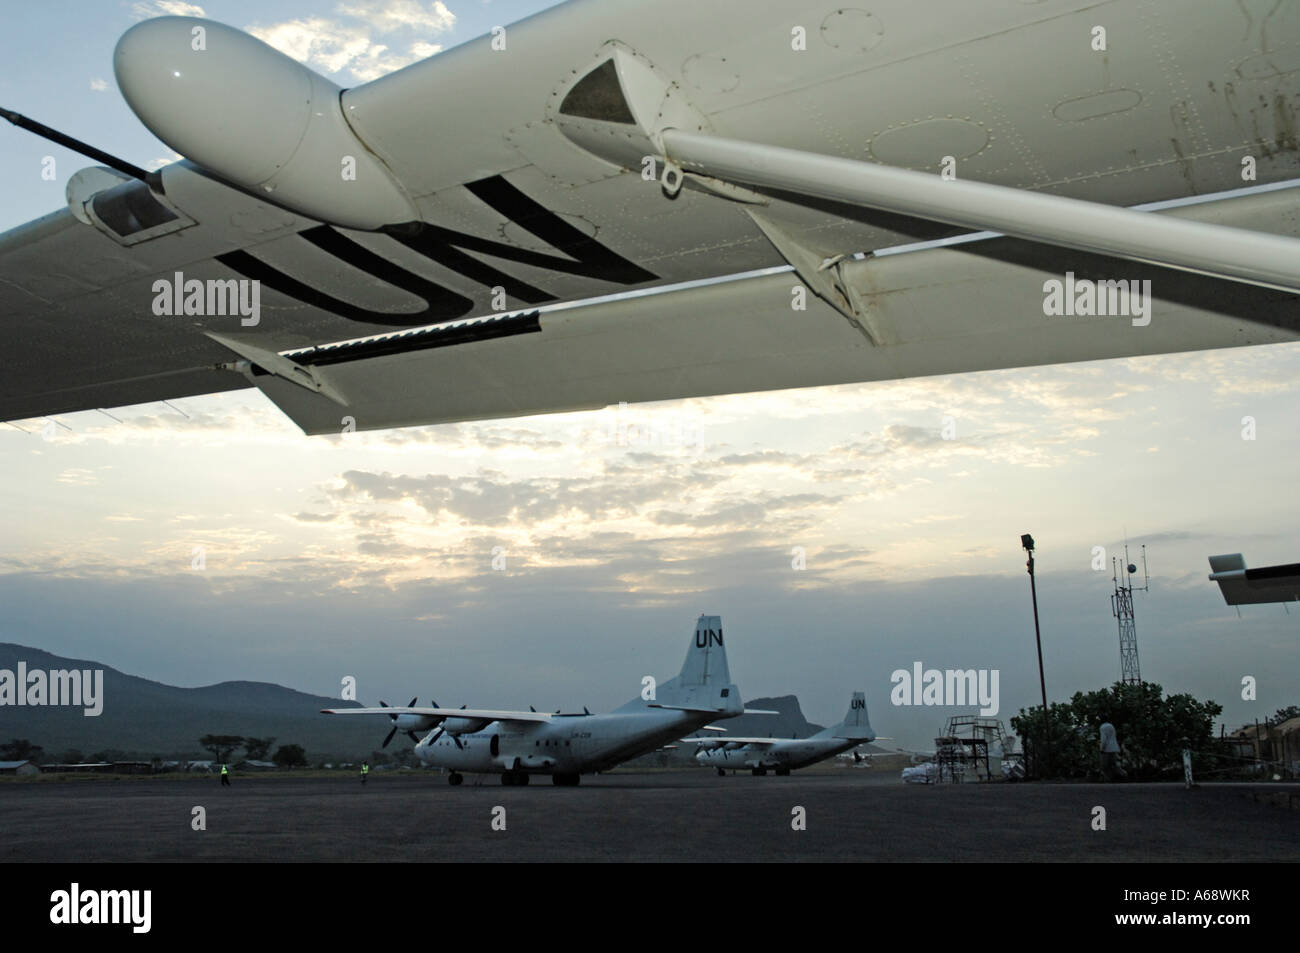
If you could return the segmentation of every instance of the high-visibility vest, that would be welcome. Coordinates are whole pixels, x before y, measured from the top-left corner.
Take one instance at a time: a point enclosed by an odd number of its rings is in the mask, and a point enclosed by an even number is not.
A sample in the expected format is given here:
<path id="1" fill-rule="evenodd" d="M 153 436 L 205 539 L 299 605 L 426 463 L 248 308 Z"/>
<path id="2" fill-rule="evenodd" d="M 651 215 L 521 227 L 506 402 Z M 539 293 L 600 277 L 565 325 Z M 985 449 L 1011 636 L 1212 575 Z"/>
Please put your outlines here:
<path id="1" fill-rule="evenodd" d="M 363 775 L 368 774 L 369 770 L 370 770 L 368 765 L 363 765 L 361 771 Z"/>
<path id="2" fill-rule="evenodd" d="M 227 766 L 223 764 L 221 768 L 221 774 L 224 776 L 228 774 Z"/>

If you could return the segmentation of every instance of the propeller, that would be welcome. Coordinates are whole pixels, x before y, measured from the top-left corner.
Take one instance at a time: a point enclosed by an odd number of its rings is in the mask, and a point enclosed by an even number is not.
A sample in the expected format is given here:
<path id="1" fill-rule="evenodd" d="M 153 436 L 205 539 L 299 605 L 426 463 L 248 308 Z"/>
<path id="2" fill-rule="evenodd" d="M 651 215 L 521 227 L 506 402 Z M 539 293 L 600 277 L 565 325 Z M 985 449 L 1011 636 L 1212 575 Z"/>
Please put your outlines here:
<path id="1" fill-rule="evenodd" d="M 429 745 L 434 744 L 443 734 L 447 733 L 444 727 L 440 725 L 437 731 L 429 740 Z M 463 744 L 457 735 L 453 733 L 450 736 L 458 749 L 463 749 Z M 468 704 L 463 704 L 460 709 L 465 709 Z M 433 707 L 438 707 L 435 702 Z"/>
<path id="2" fill-rule="evenodd" d="M 386 748 L 390 743 L 398 730 L 397 723 L 397 715 L 389 714 L 390 719 L 394 724 L 394 726 L 385 739 L 381 747 Z M 407 707 L 414 707 L 419 696 L 412 698 Z M 413 740 L 417 740 L 412 730 L 406 732 Z M 380 700 L 379 704 L 383 707 L 391 707 L 385 701 Z"/>

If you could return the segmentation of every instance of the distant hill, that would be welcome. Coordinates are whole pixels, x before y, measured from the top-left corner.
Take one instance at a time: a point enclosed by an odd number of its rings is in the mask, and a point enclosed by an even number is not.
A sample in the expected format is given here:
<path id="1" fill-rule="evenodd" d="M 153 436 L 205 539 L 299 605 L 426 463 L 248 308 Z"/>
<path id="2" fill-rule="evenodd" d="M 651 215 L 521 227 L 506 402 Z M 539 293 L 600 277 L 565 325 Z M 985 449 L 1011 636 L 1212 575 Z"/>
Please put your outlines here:
<path id="1" fill-rule="evenodd" d="M 0 706 L 0 744 L 19 737 L 44 748 L 43 760 L 52 761 L 71 748 L 88 755 L 102 750 L 119 751 L 130 758 L 211 758 L 197 740 L 206 734 L 219 734 L 276 738 L 272 752 L 282 744 L 301 744 L 310 761 L 366 756 L 381 745 L 389 726 L 382 718 L 329 718 L 318 713 L 324 707 L 360 707 L 336 698 L 311 695 L 270 683 L 234 681 L 196 688 L 175 687 L 126 674 L 98 662 L 59 657 L 39 649 L 0 642 L 0 668 L 15 671 L 21 659 L 29 670 L 103 669 L 103 713 L 96 717 L 84 717 L 82 708 Z M 390 749 L 410 741 L 395 737 Z"/>
<path id="2" fill-rule="evenodd" d="M 821 731 L 824 726 L 807 721 L 802 712 L 796 695 L 756 698 L 745 702 L 745 709 L 779 711 L 779 715 L 743 715 L 717 723 L 726 729 L 728 734 L 755 737 L 771 737 L 780 739 L 803 738 Z"/>
<path id="3" fill-rule="evenodd" d="M 751 737 L 770 737 L 783 739 L 807 737 L 822 730 L 823 726 L 806 721 L 796 695 L 752 699 L 743 703 L 746 709 L 777 711 L 778 715 L 743 715 L 715 722 L 716 727 L 726 728 L 726 733 L 698 731 L 694 735 L 706 735 L 724 738 L 728 735 Z M 628 762 L 628 767 L 679 766 L 692 763 L 698 746 L 678 744 L 675 748 L 652 753 Z"/>

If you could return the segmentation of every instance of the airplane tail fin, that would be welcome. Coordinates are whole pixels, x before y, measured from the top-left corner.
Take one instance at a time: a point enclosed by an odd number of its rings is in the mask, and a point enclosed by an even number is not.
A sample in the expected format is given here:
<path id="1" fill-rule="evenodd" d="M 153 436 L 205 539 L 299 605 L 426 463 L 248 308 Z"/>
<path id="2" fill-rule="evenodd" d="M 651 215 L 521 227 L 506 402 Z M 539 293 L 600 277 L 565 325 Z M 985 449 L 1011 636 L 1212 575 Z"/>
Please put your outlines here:
<path id="1" fill-rule="evenodd" d="M 666 707 L 718 712 L 724 715 L 739 715 L 743 710 L 743 702 L 736 687 L 730 680 L 720 616 L 702 616 L 698 621 L 681 670 L 677 676 L 659 686 L 654 704 Z"/>
<path id="2" fill-rule="evenodd" d="M 848 712 L 842 722 L 827 730 L 832 737 L 867 742 L 874 740 L 876 735 L 870 724 L 866 707 L 865 696 L 864 692 L 855 692 L 852 696 Z"/>

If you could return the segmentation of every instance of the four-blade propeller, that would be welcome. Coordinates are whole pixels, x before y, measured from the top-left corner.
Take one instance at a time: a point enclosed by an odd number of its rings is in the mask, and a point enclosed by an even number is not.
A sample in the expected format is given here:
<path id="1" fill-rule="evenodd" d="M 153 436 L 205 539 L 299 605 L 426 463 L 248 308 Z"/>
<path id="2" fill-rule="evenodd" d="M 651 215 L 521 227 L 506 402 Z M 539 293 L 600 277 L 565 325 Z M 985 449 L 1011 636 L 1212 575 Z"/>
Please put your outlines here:
<path id="1" fill-rule="evenodd" d="M 399 729 L 397 722 L 397 715 L 389 715 L 390 719 L 394 722 L 394 726 L 385 739 L 381 747 L 386 748 L 392 740 Z M 414 731 L 408 730 L 407 733 L 410 738 L 418 743 L 418 739 L 414 733 Z M 418 696 L 412 698 L 407 707 L 414 707 L 418 699 Z M 383 707 L 390 707 L 385 701 L 380 700 L 379 704 Z"/>

